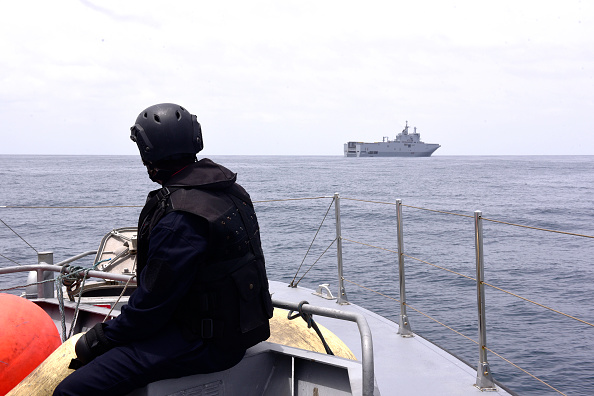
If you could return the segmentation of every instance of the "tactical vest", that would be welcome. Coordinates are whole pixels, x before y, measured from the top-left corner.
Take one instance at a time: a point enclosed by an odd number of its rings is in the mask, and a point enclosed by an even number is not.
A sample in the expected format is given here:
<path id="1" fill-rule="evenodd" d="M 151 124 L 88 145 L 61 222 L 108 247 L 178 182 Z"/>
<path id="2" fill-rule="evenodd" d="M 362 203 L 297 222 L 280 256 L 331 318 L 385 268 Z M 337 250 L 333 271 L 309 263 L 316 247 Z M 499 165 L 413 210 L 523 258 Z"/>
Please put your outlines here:
<path id="1" fill-rule="evenodd" d="M 190 340 L 199 338 L 225 349 L 249 348 L 270 336 L 269 320 L 272 316 L 272 307 L 256 215 L 250 197 L 241 186 L 234 184 L 226 188 L 213 190 L 193 187 L 167 187 L 151 192 L 139 218 L 137 269 L 138 275 L 147 265 L 148 246 L 151 231 L 163 216 L 172 211 L 183 211 L 200 217 L 208 222 L 209 232 L 206 260 L 196 263 L 199 269 L 193 286 L 174 315 L 181 326 L 185 337 Z"/>

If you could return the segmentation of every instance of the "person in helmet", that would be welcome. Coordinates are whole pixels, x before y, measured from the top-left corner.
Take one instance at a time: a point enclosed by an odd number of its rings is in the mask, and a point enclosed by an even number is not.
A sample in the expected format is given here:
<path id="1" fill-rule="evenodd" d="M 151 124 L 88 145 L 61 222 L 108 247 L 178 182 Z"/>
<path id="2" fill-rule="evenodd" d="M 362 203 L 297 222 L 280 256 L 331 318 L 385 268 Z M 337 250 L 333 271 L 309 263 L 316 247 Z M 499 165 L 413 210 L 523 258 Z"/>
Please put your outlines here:
<path id="1" fill-rule="evenodd" d="M 203 147 L 201 127 L 195 116 L 179 105 L 164 103 L 149 107 L 140 113 L 131 129 L 131 138 L 137 145 L 150 178 L 162 187 L 150 192 L 138 221 L 137 287 L 117 318 L 94 326 L 78 340 L 75 348 L 77 356 L 70 365 L 77 369 L 56 388 L 54 395 L 123 395 L 154 381 L 199 373 L 208 373 L 228 369 L 239 362 L 249 347 L 268 338 L 270 334 L 269 320 L 272 316 L 272 307 L 256 215 L 249 195 L 236 181 L 236 174 L 207 158 L 196 161 L 196 155 Z"/>

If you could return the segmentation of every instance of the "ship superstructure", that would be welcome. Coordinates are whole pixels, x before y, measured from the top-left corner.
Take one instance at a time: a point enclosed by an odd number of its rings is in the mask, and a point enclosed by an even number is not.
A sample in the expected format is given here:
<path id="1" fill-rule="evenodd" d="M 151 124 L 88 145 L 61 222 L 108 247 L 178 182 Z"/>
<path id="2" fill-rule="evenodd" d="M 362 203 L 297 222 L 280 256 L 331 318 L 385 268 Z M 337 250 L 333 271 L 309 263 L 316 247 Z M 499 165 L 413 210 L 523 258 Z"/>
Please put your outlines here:
<path id="1" fill-rule="evenodd" d="M 429 157 L 441 146 L 438 144 L 425 143 L 420 140 L 420 136 L 415 127 L 413 132 L 409 133 L 408 121 L 405 126 L 402 132 L 398 133 L 395 140 L 390 140 L 389 137 L 383 137 L 383 141 L 370 143 L 350 141 L 344 144 L 344 153 L 345 157 Z"/>

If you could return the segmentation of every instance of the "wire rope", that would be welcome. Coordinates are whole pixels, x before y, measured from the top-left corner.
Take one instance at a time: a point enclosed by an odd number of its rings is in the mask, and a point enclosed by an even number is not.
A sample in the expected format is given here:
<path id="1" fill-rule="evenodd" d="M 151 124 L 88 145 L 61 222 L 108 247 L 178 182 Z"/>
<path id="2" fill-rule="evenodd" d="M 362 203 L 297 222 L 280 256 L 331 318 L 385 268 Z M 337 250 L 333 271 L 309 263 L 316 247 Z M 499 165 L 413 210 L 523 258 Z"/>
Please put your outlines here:
<path id="1" fill-rule="evenodd" d="M 308 269 L 294 285 L 293 286 L 293 282 L 290 283 L 291 287 L 296 287 L 299 283 L 322 257 L 329 249 L 334 243 L 337 239 L 336 237 L 322 253 L 318 258 Z"/>
<path id="2" fill-rule="evenodd" d="M 335 200 L 334 198 L 333 198 L 320 224 L 304 256 L 304 257 L 295 274 L 294 277 L 290 283 L 290 287 L 294 287 L 299 283 L 302 278 L 303 280 L 303 275 L 301 278 L 297 283 L 297 284 L 293 284 L 304 263 L 306 258 L 310 251 L 316 238 L 319 233 L 330 210 Z M 317 261 L 313 263 L 315 264 L 318 261 L 316 260 Z M 309 272 L 309 270 L 305 273 Z"/>
<path id="3" fill-rule="evenodd" d="M 463 217 L 471 218 L 475 217 L 474 216 L 445 211 L 437 210 L 420 207 L 409 205 L 402 204 L 402 206 L 403 206 L 415 209 L 428 211 L 432 212 L 445 214 Z"/>
<path id="4" fill-rule="evenodd" d="M 6 258 L 5 259 L 10 261 L 20 266 L 21 266 L 21 264 L 10 258 L 2 254 L 0 254 L 0 257 Z"/>
<path id="5" fill-rule="evenodd" d="M 533 374 L 507 359 L 500 354 L 496 352 L 485 346 L 484 348 L 498 357 L 509 364 L 527 374 L 551 389 L 557 392 L 562 395 L 567 396 L 567 395 Z M 412 306 L 407 303 L 405 303 L 406 306 L 431 320 L 450 330 L 477 345 L 479 345 L 479 342 L 465 335 L 440 321 L 423 312 Z M 387 295 L 357 283 L 353 281 L 343 278 L 343 280 L 362 288 L 384 297 L 394 301 L 400 302 L 400 300 Z"/>
<path id="6" fill-rule="evenodd" d="M 6 223 L 1 219 L 0 218 L 0 222 L 1 222 L 16 235 L 32 249 L 37 253 L 38 253 L 37 249 L 36 249 L 30 244 L 21 236 Z"/>
<path id="7" fill-rule="evenodd" d="M 507 222 L 496 220 L 482 217 L 481 216 L 482 220 L 508 225 L 524 228 L 531 229 L 548 232 L 562 234 L 566 235 L 582 237 L 594 239 L 594 236 L 587 235 L 583 234 L 566 232 L 562 231 L 554 230 L 543 228 L 523 225 Z"/>

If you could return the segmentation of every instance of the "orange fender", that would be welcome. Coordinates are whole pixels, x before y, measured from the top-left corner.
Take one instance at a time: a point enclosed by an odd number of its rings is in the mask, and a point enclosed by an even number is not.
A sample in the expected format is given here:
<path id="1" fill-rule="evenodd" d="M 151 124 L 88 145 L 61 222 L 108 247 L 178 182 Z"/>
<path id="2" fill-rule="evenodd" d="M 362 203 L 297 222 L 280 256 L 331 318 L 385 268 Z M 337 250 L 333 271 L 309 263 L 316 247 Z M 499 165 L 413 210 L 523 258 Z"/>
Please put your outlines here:
<path id="1" fill-rule="evenodd" d="M 50 355 L 61 343 L 60 335 L 53 321 L 47 313 L 34 303 L 18 296 L 4 293 L 0 293 L 0 395 L 4 395 L 14 387 Z"/>

